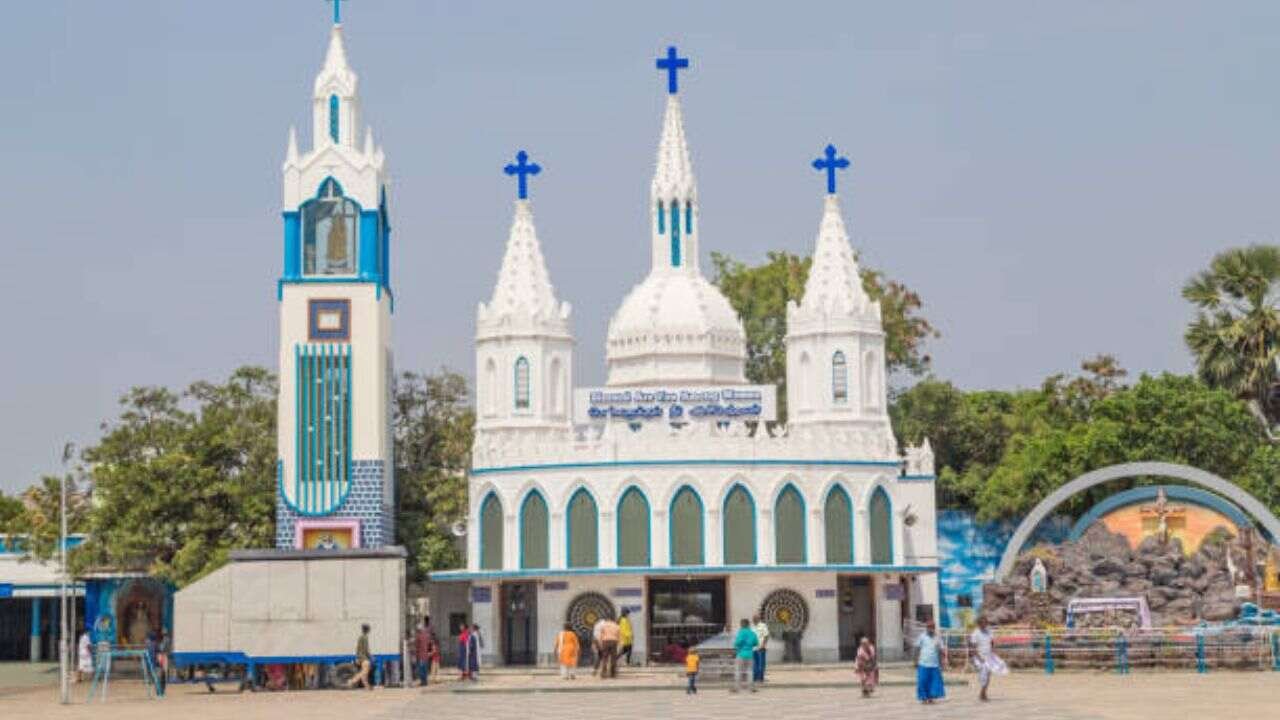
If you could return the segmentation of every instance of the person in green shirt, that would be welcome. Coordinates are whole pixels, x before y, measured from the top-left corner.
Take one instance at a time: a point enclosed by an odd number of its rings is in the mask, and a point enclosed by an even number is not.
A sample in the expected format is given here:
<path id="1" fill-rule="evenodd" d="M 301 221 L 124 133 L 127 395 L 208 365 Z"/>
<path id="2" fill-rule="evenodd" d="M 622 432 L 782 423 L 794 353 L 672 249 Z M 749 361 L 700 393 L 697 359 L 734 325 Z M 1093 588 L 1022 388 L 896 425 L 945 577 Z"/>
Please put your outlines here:
<path id="1" fill-rule="evenodd" d="M 368 689 L 372 690 L 374 686 L 370 681 L 370 673 L 372 665 L 372 659 L 370 654 L 368 637 L 371 629 L 368 624 L 363 624 L 361 628 L 361 634 L 357 642 L 355 654 L 355 662 L 358 672 L 351 679 L 348 684 L 349 689 L 361 684 Z"/>
<path id="2" fill-rule="evenodd" d="M 735 636 L 734 643 L 735 656 L 734 663 L 734 682 L 730 692 L 738 693 L 743 684 L 747 684 L 751 692 L 756 692 L 755 681 L 752 673 L 753 667 L 754 650 L 759 641 L 748 620 L 744 617 L 740 622 L 740 628 Z"/>

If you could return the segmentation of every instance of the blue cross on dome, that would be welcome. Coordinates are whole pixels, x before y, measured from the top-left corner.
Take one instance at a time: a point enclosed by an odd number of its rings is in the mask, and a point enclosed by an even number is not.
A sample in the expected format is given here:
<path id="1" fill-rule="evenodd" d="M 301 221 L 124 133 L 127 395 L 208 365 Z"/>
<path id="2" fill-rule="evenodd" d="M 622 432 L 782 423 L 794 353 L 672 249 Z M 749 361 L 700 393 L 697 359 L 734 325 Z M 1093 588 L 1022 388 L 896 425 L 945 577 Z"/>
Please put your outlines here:
<path id="1" fill-rule="evenodd" d="M 847 158 L 838 156 L 834 145 L 828 144 L 825 149 L 823 158 L 815 159 L 812 164 L 815 169 L 826 172 L 827 178 L 827 194 L 836 194 L 836 171 L 849 168 L 850 162 Z"/>
<path id="2" fill-rule="evenodd" d="M 336 25 L 341 24 L 341 4 L 343 0 L 326 0 L 333 4 L 333 23 Z"/>
<path id="3" fill-rule="evenodd" d="M 516 155 L 517 162 L 513 164 L 509 164 L 504 167 L 504 172 L 509 175 L 515 175 L 518 179 L 518 198 L 522 200 L 527 199 L 528 194 L 527 181 L 527 177 L 531 175 L 536 175 L 541 171 L 541 167 L 535 163 L 528 163 L 528 154 L 523 150 L 519 150 Z"/>
<path id="4" fill-rule="evenodd" d="M 668 90 L 669 94 L 676 94 L 678 90 L 678 79 L 677 75 L 679 70 L 688 68 L 690 64 L 688 58 L 679 58 L 675 46 L 669 46 L 665 57 L 661 57 L 656 60 L 656 67 L 660 70 L 666 70 L 668 77 Z"/>

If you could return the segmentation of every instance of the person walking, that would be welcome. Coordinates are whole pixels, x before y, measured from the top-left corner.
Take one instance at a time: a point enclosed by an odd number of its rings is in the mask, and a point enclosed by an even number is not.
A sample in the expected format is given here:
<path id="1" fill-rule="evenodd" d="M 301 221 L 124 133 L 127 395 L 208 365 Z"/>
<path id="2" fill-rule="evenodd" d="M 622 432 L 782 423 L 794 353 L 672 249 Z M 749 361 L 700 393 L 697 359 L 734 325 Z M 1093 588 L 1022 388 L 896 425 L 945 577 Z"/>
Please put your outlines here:
<path id="1" fill-rule="evenodd" d="M 94 669 L 92 650 L 92 646 L 88 630 L 81 633 L 77 646 L 78 661 L 76 678 L 78 682 L 83 682 L 88 678 L 92 677 Z"/>
<path id="2" fill-rule="evenodd" d="M 757 645 L 753 652 L 753 663 L 752 670 L 754 683 L 763 683 L 765 679 L 765 673 L 767 654 L 766 648 L 770 633 L 768 626 L 763 620 L 762 616 L 758 614 L 753 618 L 753 630 L 757 637 Z"/>
<path id="3" fill-rule="evenodd" d="M 879 680 L 877 657 L 876 649 L 868 637 L 862 636 L 855 660 L 855 671 L 859 679 L 863 698 L 868 697 L 874 692 Z"/>
<path id="4" fill-rule="evenodd" d="M 697 694 L 696 680 L 700 669 L 700 657 L 695 647 L 691 647 L 685 657 L 685 666 L 688 683 L 686 694 Z"/>
<path id="5" fill-rule="evenodd" d="M 359 684 L 372 691 L 374 686 L 370 679 L 370 675 L 372 667 L 372 657 L 370 653 L 368 637 L 371 629 L 368 624 L 361 624 L 361 634 L 357 641 L 355 653 L 355 664 L 358 672 L 349 680 L 347 687 L 354 688 Z"/>
<path id="6" fill-rule="evenodd" d="M 414 636 L 415 664 L 415 672 L 420 686 L 427 687 L 432 657 L 434 653 L 434 647 L 436 640 L 429 616 L 425 616 L 420 622 Z"/>
<path id="7" fill-rule="evenodd" d="M 620 634 L 619 624 L 611 619 L 606 619 L 600 629 L 600 650 L 602 662 L 600 670 L 600 679 L 611 678 L 616 678 L 617 674 L 616 660 Z"/>
<path id="8" fill-rule="evenodd" d="M 619 645 L 618 660 L 625 656 L 625 665 L 630 665 L 632 660 L 632 654 L 634 634 L 631 620 L 629 616 L 630 612 L 628 608 L 623 608 L 618 622 L 619 628 Z"/>
<path id="9" fill-rule="evenodd" d="M 579 640 L 570 623 L 565 623 L 562 630 L 558 635 L 555 642 L 555 651 L 559 661 L 561 679 L 575 679 L 575 671 L 579 661 L 580 649 Z"/>
<path id="10" fill-rule="evenodd" d="M 592 650 L 594 655 L 593 670 L 593 676 L 599 676 L 603 661 L 603 657 L 601 647 L 601 630 L 607 619 L 606 617 L 600 617 L 593 625 L 591 634 Z"/>
<path id="11" fill-rule="evenodd" d="M 931 622 L 926 625 L 925 632 L 918 637 L 915 648 L 917 675 L 917 697 L 920 702 L 926 704 L 933 704 L 937 699 L 945 697 L 945 690 L 941 666 L 946 654 L 945 649 L 937 635 L 935 624 Z"/>
<path id="12" fill-rule="evenodd" d="M 993 638 L 989 628 L 989 623 L 986 617 L 979 617 L 977 627 L 969 637 L 969 652 L 971 661 L 977 671 L 980 690 L 978 699 L 983 702 L 988 701 L 988 687 L 993 673 L 1003 675 L 1008 673 L 1007 664 L 993 652 Z"/>
<path id="13" fill-rule="evenodd" d="M 478 623 L 471 626 L 464 626 L 459 636 L 459 667 L 461 674 L 460 679 L 476 681 L 478 677 L 480 658 L 481 640 Z"/>
<path id="14" fill-rule="evenodd" d="M 169 658 L 172 651 L 172 641 L 167 632 L 161 627 L 156 649 L 156 667 L 158 690 L 158 695 L 164 698 L 167 686 L 167 678 L 169 666 Z"/>
<path id="15" fill-rule="evenodd" d="M 753 671 L 755 649 L 758 643 L 758 639 L 748 620 L 744 617 L 740 622 L 740 628 L 737 633 L 734 640 L 735 659 L 734 664 L 734 683 L 730 691 L 736 694 L 741 688 L 745 682 L 752 693 L 757 692 Z"/>

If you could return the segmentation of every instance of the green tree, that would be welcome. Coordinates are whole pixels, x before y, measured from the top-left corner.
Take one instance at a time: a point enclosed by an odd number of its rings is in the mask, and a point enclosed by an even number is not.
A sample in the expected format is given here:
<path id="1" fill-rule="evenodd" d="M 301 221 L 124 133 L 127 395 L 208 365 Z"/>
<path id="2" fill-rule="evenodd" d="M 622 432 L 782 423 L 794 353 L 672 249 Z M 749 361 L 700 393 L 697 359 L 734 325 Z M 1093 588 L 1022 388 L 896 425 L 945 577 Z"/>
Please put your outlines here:
<path id="1" fill-rule="evenodd" d="M 62 483 L 67 482 L 67 525 L 69 534 L 85 532 L 87 525 L 89 504 L 75 477 L 70 474 L 61 477 L 49 475 L 43 476 L 38 484 L 32 486 L 22 493 L 21 500 L 16 503 L 18 512 L 8 521 L 8 532 L 24 536 L 22 549 L 33 558 L 45 560 L 57 555 L 61 533 L 61 499 Z M 10 504 L 8 513 L 13 509 Z"/>
<path id="2" fill-rule="evenodd" d="M 0 492 L 0 533 L 11 534 L 18 532 L 17 525 L 25 511 L 22 501 L 18 498 L 6 496 L 3 492 Z"/>
<path id="3" fill-rule="evenodd" d="M 742 319 L 747 341 L 746 377 L 753 383 L 779 385 L 779 420 L 786 420 L 786 308 L 789 301 L 801 300 L 812 259 L 785 252 L 769 252 L 765 263 L 749 266 L 720 253 L 712 253 L 714 281 Z M 871 299 L 880 303 L 883 324 L 886 335 L 886 361 L 889 371 L 904 371 L 915 374 L 923 373 L 929 366 L 930 358 L 924 351 L 924 342 L 940 335 L 920 313 L 923 303 L 919 295 L 880 272 L 863 267 L 860 271 L 864 289 Z"/>
<path id="4" fill-rule="evenodd" d="M 474 431 L 474 412 L 470 405 L 466 379 L 458 373 L 443 369 L 433 374 L 403 373 L 396 382 L 393 412 L 397 493 L 398 497 L 397 540 L 409 552 L 409 571 L 412 579 L 421 580 L 428 571 L 461 566 L 462 559 L 457 540 L 450 531 L 451 524 L 467 519 L 467 474 Z"/>
<path id="5" fill-rule="evenodd" d="M 275 430 L 276 382 L 272 374 L 263 368 L 247 367 L 236 370 L 225 384 L 195 382 L 180 396 L 164 388 L 142 387 L 132 389 L 120 400 L 123 408 L 119 419 L 103 426 L 104 434 L 98 444 L 83 451 L 93 483 L 93 503 L 89 524 L 90 539 L 73 555 L 73 568 L 96 565 L 143 570 L 182 586 L 223 565 L 228 549 L 271 546 L 273 537 L 276 466 Z"/>
<path id="6" fill-rule="evenodd" d="M 1268 406 L 1265 401 L 1269 389 L 1276 378 L 1276 361 L 1280 348 L 1280 315 L 1276 306 L 1276 296 L 1280 289 L 1280 247 L 1271 245 L 1255 245 L 1225 251 L 1214 257 L 1209 267 L 1189 280 L 1182 290 L 1183 297 L 1195 305 L 1198 313 L 1185 332 L 1185 340 L 1195 358 L 1199 377 L 1210 386 L 1224 389 L 1238 397 L 1253 402 L 1273 423 L 1280 419 L 1280 408 Z"/>

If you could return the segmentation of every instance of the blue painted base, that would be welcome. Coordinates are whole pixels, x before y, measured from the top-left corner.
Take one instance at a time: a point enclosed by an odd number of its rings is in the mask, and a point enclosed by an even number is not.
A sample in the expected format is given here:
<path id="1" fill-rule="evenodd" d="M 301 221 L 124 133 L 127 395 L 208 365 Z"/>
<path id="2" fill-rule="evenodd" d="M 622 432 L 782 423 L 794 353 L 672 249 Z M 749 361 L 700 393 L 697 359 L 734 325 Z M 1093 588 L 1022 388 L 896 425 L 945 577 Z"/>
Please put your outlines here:
<path id="1" fill-rule="evenodd" d="M 375 548 L 393 545 L 395 540 L 394 509 L 384 501 L 384 489 L 389 483 L 394 493 L 394 468 L 388 471 L 383 460 L 352 460 L 352 487 L 346 498 L 333 512 L 320 517 L 339 520 L 354 519 L 359 521 L 361 546 L 365 548 Z M 294 547 L 296 526 L 298 519 L 313 519 L 318 516 L 303 516 L 288 506 L 278 487 L 276 505 L 276 548 L 289 549 Z"/>

